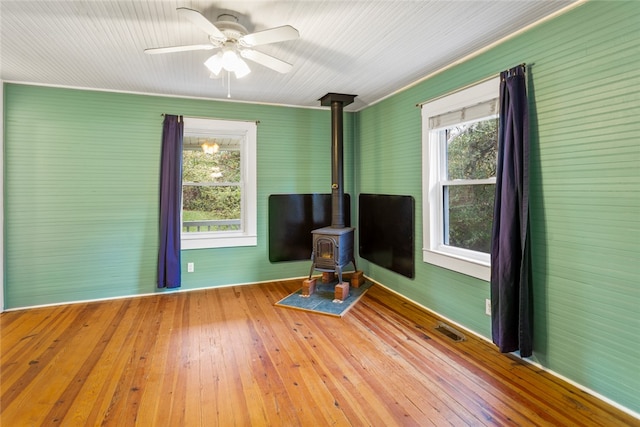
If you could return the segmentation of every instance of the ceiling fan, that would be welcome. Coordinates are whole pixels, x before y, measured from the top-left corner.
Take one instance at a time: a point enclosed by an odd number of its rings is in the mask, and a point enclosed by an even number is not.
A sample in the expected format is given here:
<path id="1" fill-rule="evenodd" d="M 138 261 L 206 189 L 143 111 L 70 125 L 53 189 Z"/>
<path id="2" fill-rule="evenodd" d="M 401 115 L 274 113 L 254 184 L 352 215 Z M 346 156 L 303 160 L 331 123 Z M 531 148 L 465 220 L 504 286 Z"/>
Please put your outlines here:
<path id="1" fill-rule="evenodd" d="M 222 14 L 214 24 L 198 11 L 180 6 L 177 10 L 179 15 L 187 19 L 208 34 L 209 43 L 192 45 L 152 48 L 144 49 L 146 54 L 155 54 L 199 50 L 207 50 L 220 49 L 216 54 L 207 59 L 204 64 L 211 72 L 211 78 L 219 76 L 222 70 L 235 74 L 236 78 L 243 77 L 250 73 L 250 68 L 242 58 L 250 60 L 281 73 L 288 73 L 292 68 L 292 64 L 272 56 L 253 49 L 256 46 L 296 39 L 299 37 L 299 32 L 291 26 L 287 25 L 273 28 L 249 34 L 246 28 L 237 22 L 237 17 L 230 14 Z"/>

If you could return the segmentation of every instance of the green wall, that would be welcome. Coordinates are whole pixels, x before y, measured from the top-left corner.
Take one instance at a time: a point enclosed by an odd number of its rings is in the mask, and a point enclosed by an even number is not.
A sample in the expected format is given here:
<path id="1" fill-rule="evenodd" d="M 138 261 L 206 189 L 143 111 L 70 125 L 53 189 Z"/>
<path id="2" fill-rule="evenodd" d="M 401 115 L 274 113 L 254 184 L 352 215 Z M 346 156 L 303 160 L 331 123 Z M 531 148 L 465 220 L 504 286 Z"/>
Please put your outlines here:
<path id="1" fill-rule="evenodd" d="M 490 337 L 490 318 L 484 314 L 484 300 L 489 297 L 489 283 L 422 262 L 421 127 L 420 109 L 415 105 L 483 79 L 523 62 L 528 64 L 530 105 L 532 118 L 531 187 L 531 217 L 535 327 L 534 360 L 552 370 L 640 413 L 640 256 L 640 31 L 640 2 L 589 2 L 463 63 L 430 78 L 361 112 L 357 121 L 356 192 L 408 194 L 416 198 L 416 278 L 410 280 L 364 261 L 359 261 L 369 276 L 418 302 L 484 336 Z"/>
<path id="2" fill-rule="evenodd" d="M 4 91 L 5 100 L 6 272 L 5 300 L 7 308 L 159 292 L 156 288 L 156 267 L 158 240 L 158 186 L 163 113 L 258 121 L 258 245 L 254 247 L 182 251 L 183 277 L 182 290 L 304 276 L 309 273 L 310 261 L 270 263 L 268 255 L 268 198 L 270 194 L 330 192 L 330 109 L 308 109 L 64 89 L 7 84 Z M 345 164 L 353 164 L 353 114 L 345 114 Z M 353 174 L 349 170 L 345 174 L 346 192 L 353 192 Z M 186 273 L 186 262 L 195 262 L 195 273 Z"/>
<path id="3" fill-rule="evenodd" d="M 408 279 L 360 259 L 357 264 L 372 278 L 487 338 L 490 334 L 490 318 L 484 314 L 484 299 L 489 297 L 489 283 L 422 263 L 421 120 L 417 104 L 486 78 L 522 62 L 529 64 L 532 135 L 531 219 L 535 305 L 534 361 L 636 412 L 640 412 L 640 340 L 640 143 L 640 47 L 640 1 L 590 2 L 356 114 L 348 114 L 345 123 L 345 184 L 352 197 L 352 213 L 358 193 L 409 194 L 416 199 L 416 278 Z M 269 194 L 330 192 L 330 112 L 326 109 L 307 109 L 6 84 L 4 89 L 5 151 L 5 304 L 7 308 L 156 292 L 156 266 L 161 113 L 258 121 L 258 247 L 183 251 L 183 290 L 307 275 L 311 263 L 304 261 L 273 264 L 268 261 L 267 203 Z M 195 273 L 186 273 L 186 262 L 195 262 Z"/>

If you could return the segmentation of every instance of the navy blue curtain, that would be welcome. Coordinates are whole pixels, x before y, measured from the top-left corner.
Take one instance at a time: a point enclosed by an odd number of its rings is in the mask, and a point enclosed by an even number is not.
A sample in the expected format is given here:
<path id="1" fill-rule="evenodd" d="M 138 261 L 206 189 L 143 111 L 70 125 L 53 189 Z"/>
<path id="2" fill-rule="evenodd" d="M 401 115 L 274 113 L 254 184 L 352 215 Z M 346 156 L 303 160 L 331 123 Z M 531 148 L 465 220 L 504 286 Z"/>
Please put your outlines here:
<path id="1" fill-rule="evenodd" d="M 163 127 L 161 162 L 160 205 L 160 239 L 158 259 L 158 288 L 174 288 L 181 286 L 180 237 L 180 220 L 182 176 L 182 152 L 184 123 L 181 116 L 165 115 Z"/>
<path id="2" fill-rule="evenodd" d="M 530 272 L 529 211 L 529 128 L 528 107 L 526 91 L 526 68 L 524 64 L 501 73 L 497 176 L 492 234 L 491 267 L 492 339 L 502 353 L 519 351 L 521 356 L 526 357 L 532 355 L 532 305 Z"/>

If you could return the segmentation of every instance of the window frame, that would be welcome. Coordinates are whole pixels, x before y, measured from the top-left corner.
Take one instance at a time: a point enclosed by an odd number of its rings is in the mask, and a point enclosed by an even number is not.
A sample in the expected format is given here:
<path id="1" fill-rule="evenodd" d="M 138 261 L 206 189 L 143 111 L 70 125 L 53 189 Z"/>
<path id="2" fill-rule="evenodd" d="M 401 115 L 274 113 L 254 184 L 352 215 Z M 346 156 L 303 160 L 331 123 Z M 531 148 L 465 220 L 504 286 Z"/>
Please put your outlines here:
<path id="1" fill-rule="evenodd" d="M 190 136 L 233 137 L 241 140 L 240 148 L 241 154 L 241 225 L 240 230 L 228 231 L 182 232 L 182 200 L 181 204 L 181 249 L 194 249 L 217 248 L 248 246 L 257 246 L 257 123 L 252 121 L 239 121 L 202 118 L 184 117 L 184 136 Z"/>
<path id="2" fill-rule="evenodd" d="M 443 128 L 430 128 L 430 118 L 446 113 L 473 106 L 497 98 L 499 94 L 499 76 L 473 85 L 452 93 L 422 104 L 421 114 L 422 118 L 422 176 L 423 198 L 423 261 L 441 267 L 484 280 L 489 281 L 491 273 L 490 264 L 490 254 L 483 253 L 462 248 L 444 245 L 444 185 L 452 185 L 465 184 L 465 180 L 447 181 L 441 179 L 442 168 L 446 166 L 445 156 L 446 152 L 446 139 L 443 144 Z M 495 177 L 483 180 L 472 180 L 474 184 L 495 184 Z"/>

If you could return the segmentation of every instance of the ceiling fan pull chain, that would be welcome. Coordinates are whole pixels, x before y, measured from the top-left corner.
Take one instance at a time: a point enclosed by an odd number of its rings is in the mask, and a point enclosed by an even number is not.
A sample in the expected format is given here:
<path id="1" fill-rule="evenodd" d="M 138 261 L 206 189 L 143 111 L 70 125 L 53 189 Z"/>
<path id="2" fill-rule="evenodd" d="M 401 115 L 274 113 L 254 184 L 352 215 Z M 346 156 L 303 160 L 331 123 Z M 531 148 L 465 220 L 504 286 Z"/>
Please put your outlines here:
<path id="1" fill-rule="evenodd" d="M 227 98 L 231 98 L 230 91 L 230 77 L 231 73 L 229 72 L 227 72 L 227 77 L 228 81 L 227 88 L 228 89 Z"/>

